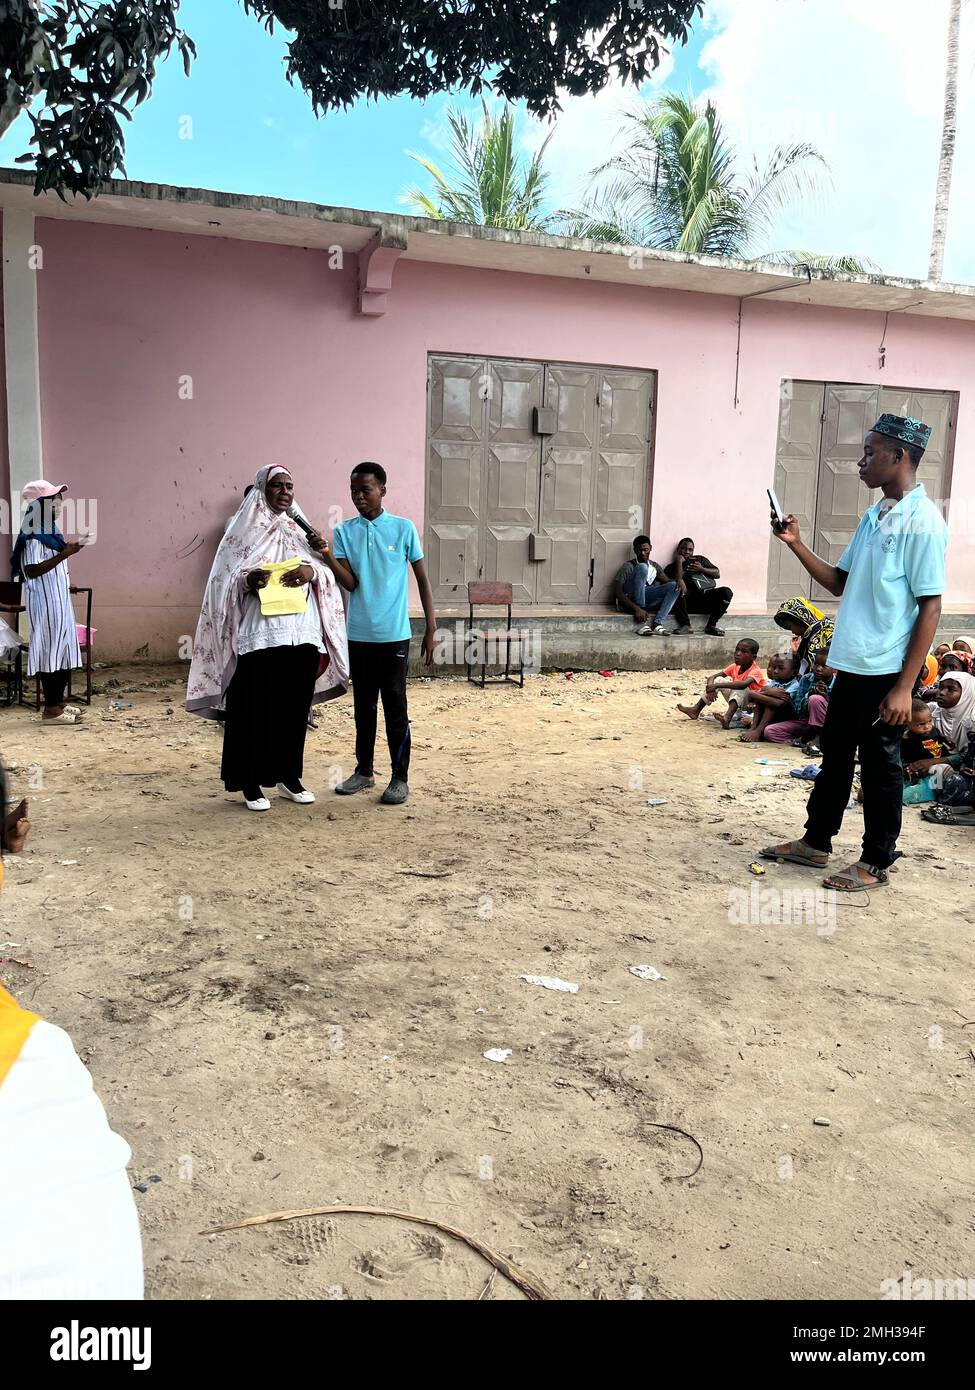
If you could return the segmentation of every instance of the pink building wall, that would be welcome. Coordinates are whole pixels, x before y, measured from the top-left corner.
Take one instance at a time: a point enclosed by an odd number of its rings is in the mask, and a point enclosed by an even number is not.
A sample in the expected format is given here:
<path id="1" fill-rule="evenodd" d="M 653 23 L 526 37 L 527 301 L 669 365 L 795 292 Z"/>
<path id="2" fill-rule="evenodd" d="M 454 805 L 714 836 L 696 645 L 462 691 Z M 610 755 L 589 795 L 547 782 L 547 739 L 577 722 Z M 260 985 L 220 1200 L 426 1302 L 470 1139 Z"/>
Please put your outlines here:
<path id="1" fill-rule="evenodd" d="M 311 516 L 323 522 L 334 504 L 349 512 L 347 473 L 359 459 L 377 458 L 390 472 L 389 508 L 423 522 L 427 354 L 446 352 L 639 367 L 659 372 L 651 530 L 659 558 L 686 532 L 721 566 L 739 612 L 765 612 L 768 529 L 764 490 L 773 477 L 780 380 L 788 377 L 889 384 L 962 392 L 956 430 L 948 607 L 975 612 L 975 475 L 966 462 L 975 434 L 975 325 L 955 321 L 890 315 L 885 372 L 877 370 L 884 315 L 753 301 L 744 303 L 738 407 L 734 404 L 738 301 L 730 298 L 399 261 L 385 318 L 357 315 L 355 257 L 331 271 L 325 252 L 38 218 L 45 259 L 39 282 L 39 327 L 45 475 L 97 501 L 98 541 L 73 563 L 72 579 L 93 586 L 101 655 L 127 656 L 146 645 L 157 658 L 174 659 L 180 636 L 193 634 L 208 568 L 224 522 L 258 467 L 273 460 L 293 468 L 299 498 Z M 180 378 L 192 377 L 193 400 L 179 399 Z"/>

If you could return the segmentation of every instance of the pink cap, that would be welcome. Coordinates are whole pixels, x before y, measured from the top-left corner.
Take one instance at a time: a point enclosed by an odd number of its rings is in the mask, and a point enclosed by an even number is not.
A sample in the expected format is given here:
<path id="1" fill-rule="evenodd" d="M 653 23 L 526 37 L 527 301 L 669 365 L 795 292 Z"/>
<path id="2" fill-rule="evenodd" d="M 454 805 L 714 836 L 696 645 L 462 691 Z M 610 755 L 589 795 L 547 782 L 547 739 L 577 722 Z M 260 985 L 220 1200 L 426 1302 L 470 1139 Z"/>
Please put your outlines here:
<path id="1" fill-rule="evenodd" d="M 27 503 L 42 499 L 51 498 L 62 494 L 67 491 L 67 485 L 54 485 L 43 479 L 38 479 L 26 484 L 21 491 L 22 500 Z"/>

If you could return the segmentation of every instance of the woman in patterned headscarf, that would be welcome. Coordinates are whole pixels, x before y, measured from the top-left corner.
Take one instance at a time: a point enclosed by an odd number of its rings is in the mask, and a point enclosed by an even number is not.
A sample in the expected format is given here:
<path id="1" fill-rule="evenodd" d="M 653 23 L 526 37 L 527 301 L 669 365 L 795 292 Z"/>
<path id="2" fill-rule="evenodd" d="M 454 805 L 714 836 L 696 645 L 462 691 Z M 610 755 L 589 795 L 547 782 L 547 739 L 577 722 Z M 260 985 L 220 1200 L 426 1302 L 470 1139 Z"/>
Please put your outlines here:
<path id="1" fill-rule="evenodd" d="M 227 792 L 241 792 L 249 810 L 268 811 L 272 805 L 262 789 L 276 785 L 280 796 L 303 805 L 316 800 L 301 781 L 309 705 L 342 695 L 348 687 L 348 651 L 344 611 L 337 583 L 294 519 L 294 484 L 289 470 L 275 466 L 262 468 L 225 531 L 213 563 L 195 639 L 185 706 L 190 713 L 212 718 L 225 709 L 222 775 Z M 271 578 L 271 566 L 280 567 L 281 584 L 302 596 L 276 613 L 263 609 L 260 594 Z"/>
<path id="2" fill-rule="evenodd" d="M 775 623 L 799 638 L 795 656 L 797 675 L 802 676 L 811 670 L 816 653 L 829 646 L 833 636 L 834 622 L 813 604 L 799 596 L 782 602 L 774 616 Z"/>

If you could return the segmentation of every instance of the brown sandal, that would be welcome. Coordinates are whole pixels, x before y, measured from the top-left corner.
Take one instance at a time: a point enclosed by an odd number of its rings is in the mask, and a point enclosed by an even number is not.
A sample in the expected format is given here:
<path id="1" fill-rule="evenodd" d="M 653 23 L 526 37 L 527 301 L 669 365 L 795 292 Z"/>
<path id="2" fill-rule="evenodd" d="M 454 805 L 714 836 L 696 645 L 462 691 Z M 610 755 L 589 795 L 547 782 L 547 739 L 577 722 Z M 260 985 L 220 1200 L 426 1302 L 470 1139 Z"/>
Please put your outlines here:
<path id="1" fill-rule="evenodd" d="M 760 851 L 760 857 L 777 861 L 795 863 L 805 867 L 823 869 L 827 867 L 830 855 L 806 848 L 803 841 L 786 842 L 783 847 L 776 846 L 769 846 Z M 782 853 L 783 848 L 788 852 Z"/>

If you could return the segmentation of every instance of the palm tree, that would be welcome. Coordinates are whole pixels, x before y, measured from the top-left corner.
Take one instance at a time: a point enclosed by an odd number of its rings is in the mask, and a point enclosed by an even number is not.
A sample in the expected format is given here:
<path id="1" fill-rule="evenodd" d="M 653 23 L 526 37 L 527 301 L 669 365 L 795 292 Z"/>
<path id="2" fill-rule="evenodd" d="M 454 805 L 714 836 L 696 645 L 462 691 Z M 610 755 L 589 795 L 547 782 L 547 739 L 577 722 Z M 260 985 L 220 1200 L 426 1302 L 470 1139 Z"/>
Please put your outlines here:
<path id="1" fill-rule="evenodd" d="M 869 263 L 847 255 L 833 256 L 798 250 L 769 251 L 762 248 L 780 209 L 790 201 L 816 189 L 825 160 L 811 144 L 800 143 L 774 148 L 763 170 L 756 160 L 746 176 L 738 172 L 732 148 L 725 138 L 717 110 L 709 100 L 701 109 L 690 95 L 666 93 L 627 117 L 631 140 L 624 151 L 593 171 L 597 189 L 582 212 L 565 214 L 563 225 L 571 234 L 656 249 L 801 265 L 831 272 L 861 273 Z M 611 173 L 612 181 L 601 186 L 598 180 Z"/>
<path id="2" fill-rule="evenodd" d="M 546 230 L 553 216 L 542 211 L 547 175 L 542 167 L 544 155 L 553 131 L 548 135 L 525 170 L 515 150 L 515 112 L 507 103 L 496 117 L 483 99 L 481 128 L 472 127 L 465 116 L 454 109 L 448 110 L 454 166 L 450 177 L 431 161 L 417 154 L 409 155 L 431 174 L 435 184 L 431 195 L 416 187 L 407 192 L 407 201 L 421 214 L 431 218 L 519 230 Z"/>
<path id="3" fill-rule="evenodd" d="M 931 281 L 941 281 L 943 274 L 948 214 L 955 148 L 961 14 L 961 0 L 951 0 L 948 30 L 947 58 L 942 139 L 937 182 L 928 276 Z"/>

